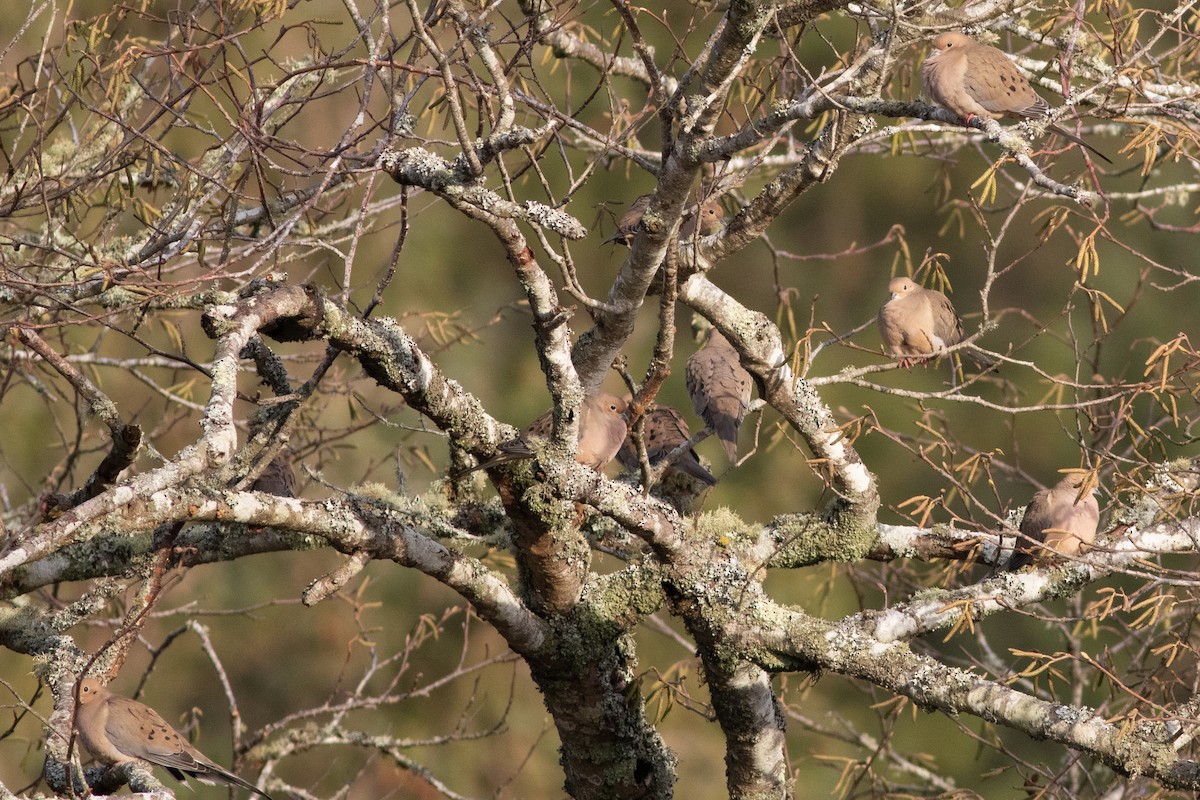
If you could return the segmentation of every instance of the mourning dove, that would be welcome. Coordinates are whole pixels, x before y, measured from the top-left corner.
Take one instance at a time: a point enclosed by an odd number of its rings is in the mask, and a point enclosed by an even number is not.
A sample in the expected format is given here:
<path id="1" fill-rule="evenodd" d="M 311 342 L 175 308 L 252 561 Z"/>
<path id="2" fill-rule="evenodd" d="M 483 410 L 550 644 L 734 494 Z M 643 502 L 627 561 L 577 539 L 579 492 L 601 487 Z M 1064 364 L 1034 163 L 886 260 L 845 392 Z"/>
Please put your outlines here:
<path id="1" fill-rule="evenodd" d="M 698 233 L 701 237 L 709 236 L 721 230 L 725 213 L 723 208 L 719 203 L 711 202 L 694 211 L 690 210 L 685 214 L 679 235 L 681 239 L 690 239 Z"/>
<path id="2" fill-rule="evenodd" d="M 643 428 L 643 441 L 651 466 L 657 467 L 661 460 L 690 439 L 688 426 L 678 411 L 668 406 L 659 406 L 645 414 Z M 672 464 L 672 468 L 683 472 L 707 485 L 713 485 L 718 481 L 699 461 L 695 452 L 688 449 Z M 639 467 L 638 451 L 631 431 L 616 457 L 627 470 L 636 471 Z"/>
<path id="3" fill-rule="evenodd" d="M 290 451 L 285 447 L 278 452 L 275 457 L 250 487 L 254 491 L 258 491 L 284 497 L 295 497 L 296 480 L 291 461 Z"/>
<path id="4" fill-rule="evenodd" d="M 602 470 L 615 456 L 625 439 L 628 428 L 623 416 L 626 406 L 625 401 L 613 395 L 602 392 L 584 397 L 581 402 L 575 461 L 598 471 Z M 520 436 L 499 445 L 497 455 L 473 467 L 460 471 L 452 476 L 455 480 L 471 472 L 518 460 L 532 458 L 535 454 L 530 439 L 548 439 L 552 432 L 552 413 L 547 412 L 534 421 Z"/>
<path id="5" fill-rule="evenodd" d="M 686 385 L 696 413 L 714 430 L 731 462 L 736 461 L 738 432 L 748 410 L 752 397 L 752 380 L 750 374 L 741 366 L 738 353 L 721 333 L 714 329 L 705 345 L 694 353 L 687 361 L 685 371 Z"/>
<path id="6" fill-rule="evenodd" d="M 994 47 L 980 43 L 961 33 L 949 32 L 939 35 L 933 42 L 933 49 L 924 62 L 921 71 L 926 92 L 935 103 L 968 121 L 976 115 L 991 120 L 1003 117 L 1031 119 L 1045 119 L 1050 113 L 1049 105 L 1032 87 L 1004 52 Z M 1098 150 L 1056 124 L 1050 123 L 1047 129 L 1089 150 L 1110 164 L 1110 159 Z"/>
<path id="7" fill-rule="evenodd" d="M 1045 561 L 1055 554 L 1067 557 L 1077 556 L 1082 549 L 1095 541 L 1099 518 L 1099 509 L 1094 489 L 1080 498 L 1080 491 L 1086 477 L 1085 473 L 1070 473 L 1061 479 L 1054 487 L 1037 492 L 1027 507 L 1020 526 L 1021 539 L 1009 565 L 1009 570 L 1015 570 L 1032 563 Z"/>
<path id="8" fill-rule="evenodd" d="M 616 243 L 628 245 L 636 231 L 638 225 L 649 206 L 652 195 L 646 193 L 636 198 L 618 221 L 614 232 L 600 244 Z"/>
<path id="9" fill-rule="evenodd" d="M 725 211 L 719 203 L 713 202 L 704 205 L 699 209 L 692 208 L 685 211 L 679 234 L 680 238 L 691 238 L 698 230 L 701 236 L 707 236 L 720 230 Z M 614 232 L 600 244 L 617 243 L 629 246 L 649 205 L 652 195 L 647 194 L 637 197 L 618 221 Z"/>
<path id="10" fill-rule="evenodd" d="M 939 355 L 944 349 L 959 343 L 964 338 L 962 323 L 949 299 L 940 291 L 923 288 L 910 278 L 897 276 L 888 284 L 889 298 L 878 311 L 877 322 L 885 353 L 898 358 L 903 366 L 909 367 L 915 362 Z M 966 355 L 982 367 L 994 366 L 993 360 L 976 351 L 965 351 Z"/>
<path id="11" fill-rule="evenodd" d="M 188 774 L 204 783 L 240 786 L 270 800 L 269 795 L 205 757 L 155 711 L 140 702 L 114 694 L 93 677 L 81 680 L 75 725 L 81 741 L 97 760 L 110 765 L 140 759 L 165 768 L 172 776 L 186 785 Z"/>

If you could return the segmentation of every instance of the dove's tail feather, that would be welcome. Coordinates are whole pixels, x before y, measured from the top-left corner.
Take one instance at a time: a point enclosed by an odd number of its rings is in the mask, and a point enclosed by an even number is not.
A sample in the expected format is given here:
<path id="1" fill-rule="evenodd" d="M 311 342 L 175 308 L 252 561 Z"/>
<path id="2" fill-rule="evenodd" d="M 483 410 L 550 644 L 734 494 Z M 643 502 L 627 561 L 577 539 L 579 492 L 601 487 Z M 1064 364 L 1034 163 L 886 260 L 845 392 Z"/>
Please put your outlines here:
<path id="1" fill-rule="evenodd" d="M 1109 164 L 1113 163 L 1111 159 L 1099 150 L 1088 143 L 1081 138 L 1075 135 L 1058 125 L 1053 123 L 1047 126 L 1047 130 L 1065 138 L 1085 148 Z"/>

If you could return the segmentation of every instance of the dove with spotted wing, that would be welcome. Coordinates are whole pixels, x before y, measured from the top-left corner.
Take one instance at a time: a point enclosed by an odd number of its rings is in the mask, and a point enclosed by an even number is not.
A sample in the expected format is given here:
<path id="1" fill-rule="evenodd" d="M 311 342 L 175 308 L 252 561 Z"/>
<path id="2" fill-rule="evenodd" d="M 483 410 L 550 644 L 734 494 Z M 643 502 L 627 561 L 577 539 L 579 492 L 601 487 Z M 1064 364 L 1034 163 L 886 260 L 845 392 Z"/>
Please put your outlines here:
<path id="1" fill-rule="evenodd" d="M 741 365 L 738 352 L 720 332 L 713 329 L 708 341 L 688 359 L 685 369 L 686 386 L 696 412 L 715 432 L 731 462 L 736 461 L 738 432 L 749 408 L 753 389 L 751 375 Z"/>
<path id="2" fill-rule="evenodd" d="M 188 775 L 204 783 L 239 786 L 270 800 L 270 796 L 250 783 L 213 762 L 188 742 L 186 738 L 152 709 L 137 701 L 114 694 L 96 679 L 90 677 L 81 680 L 75 723 L 81 742 L 98 761 L 111 765 L 133 760 L 142 760 L 164 768 L 174 777 L 186 785 Z"/>
<path id="3" fill-rule="evenodd" d="M 642 436 L 649 462 L 654 468 L 668 455 L 691 438 L 688 426 L 679 412 L 669 406 L 658 406 L 645 414 Z M 688 449 L 673 462 L 672 467 L 710 486 L 718 481 L 700 462 L 695 452 Z M 639 458 L 632 430 L 618 453 L 617 458 L 627 470 L 636 471 L 639 467 Z"/>
<path id="4" fill-rule="evenodd" d="M 959 32 L 945 32 L 934 39 L 932 51 L 922 64 L 921 73 L 926 92 L 936 104 L 958 115 L 968 122 L 975 116 L 991 119 L 1003 117 L 1023 119 L 1045 119 L 1050 113 L 1050 107 L 1045 99 L 1037 94 L 1009 57 L 999 49 L 976 41 Z M 1047 129 L 1087 149 L 1110 164 L 1108 157 L 1078 137 L 1054 123 L 1049 123 Z"/>

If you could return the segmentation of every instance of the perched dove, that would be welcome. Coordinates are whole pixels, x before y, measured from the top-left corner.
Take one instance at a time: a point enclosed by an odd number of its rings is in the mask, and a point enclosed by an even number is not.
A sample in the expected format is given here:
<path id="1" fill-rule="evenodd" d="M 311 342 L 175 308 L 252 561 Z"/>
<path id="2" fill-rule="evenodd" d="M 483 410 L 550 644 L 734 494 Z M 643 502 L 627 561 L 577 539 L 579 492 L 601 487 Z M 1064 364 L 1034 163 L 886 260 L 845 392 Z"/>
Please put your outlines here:
<path id="1" fill-rule="evenodd" d="M 685 211 L 679 234 L 680 238 L 690 238 L 698 232 L 702 236 L 707 236 L 720 230 L 725 212 L 719 203 L 711 202 L 697 209 L 692 208 Z M 616 230 L 600 244 L 617 243 L 629 246 L 650 203 L 651 195 L 645 194 L 635 199 L 627 210 L 617 222 Z"/>
<path id="2" fill-rule="evenodd" d="M 627 210 L 617 222 L 616 230 L 600 244 L 616 243 L 628 245 L 635 234 L 638 225 L 649 206 L 651 195 L 646 194 L 638 197 L 632 202 Z"/>
<path id="3" fill-rule="evenodd" d="M 889 298 L 878 311 L 877 322 L 885 352 L 897 358 L 903 366 L 910 367 L 913 363 L 940 354 L 942 350 L 959 343 L 964 338 L 962 323 L 949 299 L 942 292 L 923 288 L 908 277 L 896 277 L 888 284 Z M 965 354 L 982 367 L 994 366 L 993 360 L 978 352 L 967 350 Z"/>
<path id="4" fill-rule="evenodd" d="M 613 395 L 602 392 L 584 397 L 581 403 L 575 459 L 578 463 L 600 471 L 614 458 L 625 439 L 628 429 L 623 415 L 626 407 L 625 401 Z M 460 471 L 452 476 L 455 480 L 476 470 L 489 468 L 513 461 L 535 457 L 535 453 L 530 443 L 529 438 L 547 439 L 552 433 L 552 413 L 547 412 L 534 421 L 523 434 L 514 439 L 499 445 L 497 455 L 473 467 Z"/>
<path id="5" fill-rule="evenodd" d="M 1048 117 L 1050 110 L 1047 101 L 1035 92 L 1028 82 L 1004 52 L 994 47 L 980 43 L 961 33 L 948 32 L 940 35 L 933 42 L 933 50 L 923 63 L 921 73 L 926 92 L 935 103 L 968 121 L 975 116 L 993 119 L 1002 117 L 1036 119 Z M 1112 161 L 1098 150 L 1056 124 L 1050 123 L 1047 129 L 1089 150 L 1107 162 Z"/>
<path id="6" fill-rule="evenodd" d="M 709 236 L 721 230 L 725 213 L 723 208 L 719 203 L 709 202 L 698 209 L 686 212 L 680 229 L 679 238 L 684 239 L 690 239 L 698 233 L 701 237 Z"/>
<path id="7" fill-rule="evenodd" d="M 155 711 L 140 702 L 114 694 L 93 677 L 82 679 L 79 689 L 79 703 L 76 710 L 75 725 L 81 741 L 97 760 L 109 765 L 139 759 L 165 768 L 172 776 L 186 785 L 188 774 L 203 783 L 234 785 L 247 789 L 269 800 L 269 795 L 205 757 Z"/>
<path id="8" fill-rule="evenodd" d="M 660 406 L 646 413 L 643 426 L 643 440 L 649 461 L 655 468 L 666 456 L 690 439 L 688 426 L 678 411 L 668 406 Z M 688 449 L 672 464 L 672 468 L 683 472 L 707 485 L 713 485 L 718 481 L 699 461 L 695 452 Z M 631 432 L 618 453 L 617 458 L 624 467 L 631 471 L 637 471 L 639 467 L 638 451 Z"/>
<path id="9" fill-rule="evenodd" d="M 1078 497 L 1086 475 L 1079 473 L 1071 473 L 1062 478 L 1054 487 L 1036 493 L 1027 507 L 1020 527 L 1021 539 L 1009 564 L 1009 570 L 1015 570 L 1032 563 L 1044 561 L 1056 554 L 1067 557 L 1073 557 L 1095 540 L 1099 519 L 1099 507 L 1094 491 Z"/>
<path id="10" fill-rule="evenodd" d="M 741 366 L 738 353 L 720 332 L 714 328 L 707 342 L 688 359 L 685 369 L 686 386 L 696 413 L 714 430 L 731 462 L 736 461 L 738 432 L 748 410 L 752 397 L 752 380 L 750 374 Z"/>
<path id="11" fill-rule="evenodd" d="M 275 457 L 250 487 L 254 491 L 258 491 L 273 494 L 282 497 L 294 497 L 296 482 L 295 474 L 292 467 L 290 451 L 286 446 L 278 452 Z"/>

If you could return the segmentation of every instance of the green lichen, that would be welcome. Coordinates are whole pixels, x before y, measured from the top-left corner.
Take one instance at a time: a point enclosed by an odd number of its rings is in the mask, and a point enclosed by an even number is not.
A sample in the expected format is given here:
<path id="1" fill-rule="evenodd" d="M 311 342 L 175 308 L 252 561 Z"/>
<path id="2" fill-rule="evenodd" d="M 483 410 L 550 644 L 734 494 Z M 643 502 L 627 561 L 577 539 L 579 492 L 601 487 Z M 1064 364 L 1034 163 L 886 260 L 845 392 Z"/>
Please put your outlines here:
<path id="1" fill-rule="evenodd" d="M 721 507 L 695 518 L 693 531 L 697 538 L 704 541 L 711 541 L 721 547 L 733 547 L 740 543 L 749 543 L 757 539 L 757 530 L 750 527 L 735 513 L 727 507 Z"/>
<path id="2" fill-rule="evenodd" d="M 850 563 L 859 561 L 879 543 L 879 536 L 874 516 L 854 513 L 843 507 L 836 506 L 823 513 L 801 513 L 786 515 L 777 518 L 772 528 L 772 534 L 778 542 L 779 552 L 770 564 L 779 567 L 796 567 L 831 561 Z"/>
<path id="3" fill-rule="evenodd" d="M 661 573 L 654 565 L 646 563 L 632 566 L 610 575 L 596 576 L 585 586 L 582 600 L 591 610 L 592 615 L 597 619 L 606 621 L 622 629 L 628 630 L 646 616 L 660 609 L 664 600 L 661 588 Z"/>

